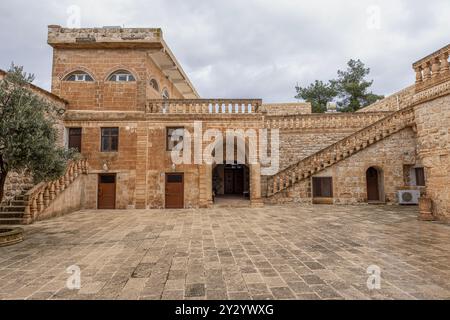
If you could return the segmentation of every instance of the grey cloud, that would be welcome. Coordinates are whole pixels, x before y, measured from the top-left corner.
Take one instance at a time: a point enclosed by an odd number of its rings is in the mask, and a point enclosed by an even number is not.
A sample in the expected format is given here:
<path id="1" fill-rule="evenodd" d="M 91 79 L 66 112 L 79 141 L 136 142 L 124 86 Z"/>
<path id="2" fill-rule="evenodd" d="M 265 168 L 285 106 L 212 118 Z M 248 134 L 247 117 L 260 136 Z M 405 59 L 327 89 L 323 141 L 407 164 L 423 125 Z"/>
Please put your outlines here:
<path id="1" fill-rule="evenodd" d="M 316 79 L 327 80 L 336 76 L 336 70 L 344 67 L 349 58 L 360 58 L 372 69 L 371 77 L 375 80 L 373 89 L 376 93 L 389 94 L 412 83 L 414 76 L 410 66 L 414 61 L 448 43 L 449 18 L 450 4 L 447 0 L 428 1 L 426 6 L 419 0 L 404 0 L 394 1 L 384 0 L 340 1 L 326 0 L 306 1 L 283 0 L 277 1 L 223 1 L 209 0 L 187 1 L 178 0 L 92 1 L 16 1 L 9 0 L 0 2 L 0 24 L 2 44 L 9 44 L 0 51 L 0 67 L 6 68 L 12 59 L 37 75 L 37 84 L 50 88 L 51 50 L 46 43 L 46 25 L 51 24 L 65 25 L 68 16 L 66 10 L 72 4 L 79 5 L 82 11 L 82 26 L 114 25 L 162 27 L 165 38 L 202 96 L 207 97 L 259 97 L 268 102 L 294 100 L 296 82 L 304 86 Z M 381 10 L 381 30 L 370 30 L 366 28 L 367 8 L 372 5 L 378 5 Z"/>

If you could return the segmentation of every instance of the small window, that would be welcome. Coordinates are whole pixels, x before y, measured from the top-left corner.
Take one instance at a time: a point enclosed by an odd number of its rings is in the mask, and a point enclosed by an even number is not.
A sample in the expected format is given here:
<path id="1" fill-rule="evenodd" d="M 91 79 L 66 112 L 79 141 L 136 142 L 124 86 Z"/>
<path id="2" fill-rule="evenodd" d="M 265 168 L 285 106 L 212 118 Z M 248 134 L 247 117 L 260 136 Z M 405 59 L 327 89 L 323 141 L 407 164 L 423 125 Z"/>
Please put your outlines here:
<path id="1" fill-rule="evenodd" d="M 169 151 L 173 150 L 175 146 L 182 142 L 183 140 L 184 132 L 184 128 L 182 127 L 169 127 L 171 128 L 166 128 L 166 150 Z"/>
<path id="2" fill-rule="evenodd" d="M 159 92 L 159 87 L 157 82 L 156 79 L 151 79 L 150 82 L 150 86 L 155 90 Z"/>
<path id="3" fill-rule="evenodd" d="M 171 174 L 167 176 L 167 183 L 182 183 L 183 181 L 183 176 L 180 174 Z"/>
<path id="4" fill-rule="evenodd" d="M 419 168 L 415 168 L 416 185 L 419 186 L 425 186 L 425 177 L 424 168 L 422 167 L 417 167 Z"/>
<path id="5" fill-rule="evenodd" d="M 100 183 L 113 184 L 115 183 L 115 177 L 116 179 L 115 175 L 100 175 Z"/>
<path id="6" fill-rule="evenodd" d="M 165 99 L 169 99 L 170 97 L 169 98 L 169 94 L 167 90 L 168 89 L 164 89 L 162 93 L 162 98 Z"/>
<path id="7" fill-rule="evenodd" d="M 88 73 L 80 71 L 78 71 L 70 74 L 64 79 L 65 81 L 84 82 L 90 82 L 94 81 L 93 79 Z"/>
<path id="8" fill-rule="evenodd" d="M 117 82 L 130 82 L 135 81 L 135 79 L 133 75 L 129 72 L 125 70 L 120 70 L 115 72 L 109 76 L 108 81 Z"/>
<path id="9" fill-rule="evenodd" d="M 319 198 L 323 197 L 325 198 L 329 198 L 333 197 L 332 181 L 332 177 L 313 177 L 312 182 L 313 180 L 313 196 L 314 198 L 318 197 Z"/>
<path id="10" fill-rule="evenodd" d="M 69 128 L 68 131 L 68 148 L 77 150 L 77 152 L 81 152 L 81 145 L 82 129 L 80 128 Z"/>
<path id="11" fill-rule="evenodd" d="M 119 128 L 115 127 L 117 128 L 101 128 L 101 152 L 117 152 L 118 150 L 118 138 Z"/>

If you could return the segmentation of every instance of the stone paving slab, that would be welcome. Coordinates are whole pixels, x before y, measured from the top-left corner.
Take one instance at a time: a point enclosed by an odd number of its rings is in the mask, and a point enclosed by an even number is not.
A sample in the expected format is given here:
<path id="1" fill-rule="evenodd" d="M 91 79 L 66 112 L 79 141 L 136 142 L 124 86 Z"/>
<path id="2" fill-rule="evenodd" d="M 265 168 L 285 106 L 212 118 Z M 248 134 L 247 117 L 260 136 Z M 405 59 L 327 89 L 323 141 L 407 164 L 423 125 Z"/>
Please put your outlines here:
<path id="1" fill-rule="evenodd" d="M 417 207 L 381 206 L 300 206 L 286 205 L 261 208 L 228 208 L 172 210 L 86 210 L 26 226 L 25 241 L 14 246 L 0 248 L 0 299 L 303 299 L 450 299 L 450 225 L 417 221 Z M 74 265 L 81 269 L 81 289 L 71 291 L 66 285 L 69 274 L 67 268 Z M 378 266 L 381 271 L 381 289 L 370 290 L 367 286 L 368 266 Z"/>

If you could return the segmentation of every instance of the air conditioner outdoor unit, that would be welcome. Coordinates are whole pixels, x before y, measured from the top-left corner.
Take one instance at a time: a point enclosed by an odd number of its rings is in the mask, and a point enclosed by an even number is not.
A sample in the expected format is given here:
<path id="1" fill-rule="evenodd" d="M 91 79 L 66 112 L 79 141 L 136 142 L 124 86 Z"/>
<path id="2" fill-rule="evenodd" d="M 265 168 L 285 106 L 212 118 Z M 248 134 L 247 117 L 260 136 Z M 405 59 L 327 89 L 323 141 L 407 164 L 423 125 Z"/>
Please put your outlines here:
<path id="1" fill-rule="evenodd" d="M 420 191 L 418 190 L 399 190 L 398 193 L 399 204 L 406 205 L 418 204 L 419 199 L 420 195 Z"/>

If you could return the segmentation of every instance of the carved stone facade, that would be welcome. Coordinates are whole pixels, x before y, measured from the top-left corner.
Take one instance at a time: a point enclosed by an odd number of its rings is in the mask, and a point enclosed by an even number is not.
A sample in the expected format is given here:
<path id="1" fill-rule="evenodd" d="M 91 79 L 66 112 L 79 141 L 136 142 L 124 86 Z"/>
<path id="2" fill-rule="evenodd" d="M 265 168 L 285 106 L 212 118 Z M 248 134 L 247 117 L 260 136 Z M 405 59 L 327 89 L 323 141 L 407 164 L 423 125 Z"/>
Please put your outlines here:
<path id="1" fill-rule="evenodd" d="M 168 206 L 168 178 L 175 174 L 182 182 L 182 208 L 211 207 L 216 197 L 226 194 L 223 180 L 244 179 L 236 189 L 251 206 L 283 202 L 348 204 L 365 203 L 398 203 L 398 190 L 410 189 L 426 192 L 433 200 L 433 214 L 440 220 L 449 220 L 449 140 L 450 111 L 448 70 L 443 59 L 449 55 L 441 50 L 438 55 L 440 67 L 436 66 L 436 55 L 420 62 L 419 66 L 435 66 L 429 78 L 426 67 L 419 68 L 418 83 L 353 114 L 311 114 L 311 106 L 307 103 L 281 104 L 265 104 L 259 99 L 201 99 L 165 42 L 160 29 L 68 29 L 49 25 L 49 43 L 53 48 L 52 92 L 68 101 L 64 122 L 66 129 L 65 141 L 70 128 L 81 128 L 81 153 L 90 165 L 81 171 L 88 175 L 72 186 L 82 185 L 84 192 L 79 196 L 80 207 L 98 209 L 103 193 L 100 185 L 104 176 L 114 176 L 114 190 L 113 207 L 117 209 L 163 208 Z M 242 163 L 212 163 L 196 161 L 197 153 L 189 155 L 190 163 L 174 164 L 168 145 L 168 129 L 183 128 L 192 136 L 191 147 L 203 150 L 213 141 L 207 139 L 196 145 L 195 138 L 203 137 L 210 128 L 223 135 L 229 130 L 257 133 L 256 140 L 239 136 L 243 149 L 260 151 L 263 147 L 259 138 L 262 129 L 279 130 L 279 148 L 272 155 L 279 155 L 279 169 L 269 176 L 261 175 L 268 165 L 247 155 Z M 103 150 L 102 128 L 117 128 L 118 146 L 116 150 Z M 53 187 L 47 185 L 37 197 L 36 208 L 51 206 L 45 192 Z M 416 184 L 424 167 L 426 188 Z M 117 72 L 128 81 L 110 81 Z M 70 76 L 75 74 L 88 81 L 70 81 Z M 317 196 L 321 188 L 326 189 L 326 196 Z M 228 144 L 221 141 L 220 148 L 226 149 Z M 430 79 L 436 79 L 434 85 L 428 86 Z M 226 170 L 234 172 L 225 177 Z M 233 154 L 243 150 L 233 149 Z"/>

